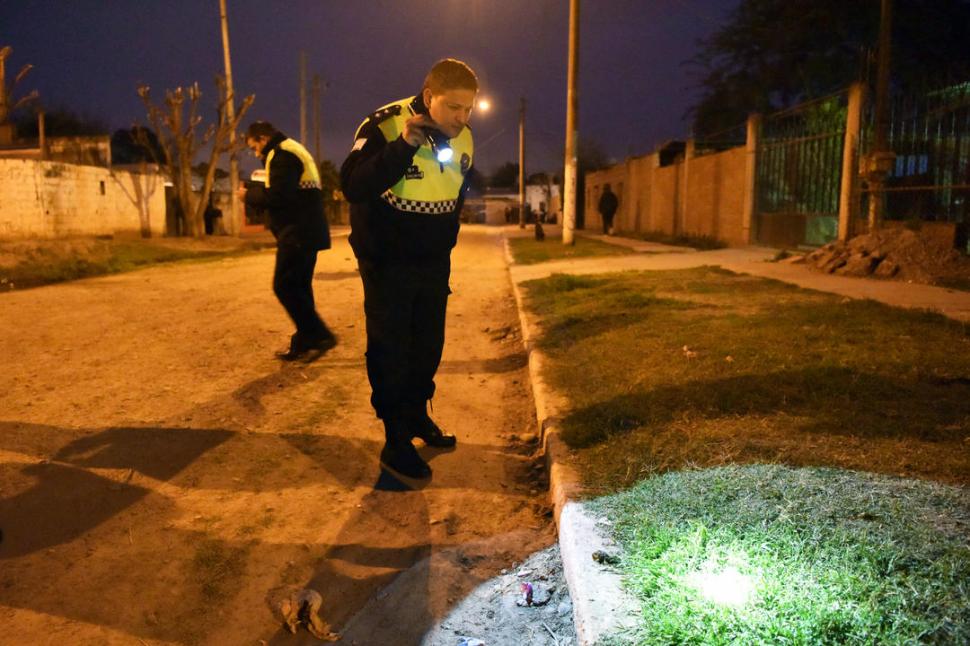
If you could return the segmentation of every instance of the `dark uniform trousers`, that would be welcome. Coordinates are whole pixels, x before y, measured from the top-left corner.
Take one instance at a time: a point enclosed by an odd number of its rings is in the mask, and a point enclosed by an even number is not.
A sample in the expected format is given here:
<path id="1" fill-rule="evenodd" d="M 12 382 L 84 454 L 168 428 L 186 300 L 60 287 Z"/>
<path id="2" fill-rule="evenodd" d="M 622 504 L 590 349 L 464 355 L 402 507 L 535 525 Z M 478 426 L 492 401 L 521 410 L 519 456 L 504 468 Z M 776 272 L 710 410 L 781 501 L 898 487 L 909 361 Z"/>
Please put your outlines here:
<path id="1" fill-rule="evenodd" d="M 371 402 L 379 418 L 386 419 L 405 415 L 407 410 L 418 406 L 422 410 L 435 391 L 434 376 L 439 366 L 444 342 L 446 309 L 449 291 L 450 258 L 427 264 L 388 264 L 359 260 L 359 268 L 363 283 L 367 339 L 366 359 L 368 376 L 372 389 Z"/>
<path id="2" fill-rule="evenodd" d="M 280 242 L 277 247 L 276 262 L 273 281 L 274 292 L 297 328 L 291 342 L 291 349 L 298 350 L 306 349 L 330 335 L 329 331 L 316 312 L 312 286 L 312 282 L 318 251 L 314 246 Z"/>

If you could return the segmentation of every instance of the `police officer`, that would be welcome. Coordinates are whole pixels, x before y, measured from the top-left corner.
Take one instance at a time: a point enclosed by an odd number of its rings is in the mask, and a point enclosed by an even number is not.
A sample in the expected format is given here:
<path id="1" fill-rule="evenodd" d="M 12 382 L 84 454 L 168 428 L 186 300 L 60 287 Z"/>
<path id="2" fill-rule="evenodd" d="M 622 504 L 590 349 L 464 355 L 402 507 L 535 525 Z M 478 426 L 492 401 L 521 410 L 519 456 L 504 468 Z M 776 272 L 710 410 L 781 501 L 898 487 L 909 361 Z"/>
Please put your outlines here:
<path id="1" fill-rule="evenodd" d="M 243 186 L 238 191 L 248 206 L 268 210 L 270 229 L 278 241 L 273 283 L 274 293 L 296 326 L 288 349 L 276 355 L 284 361 L 312 361 L 336 345 L 336 338 L 316 312 L 312 287 L 312 280 L 318 251 L 330 248 L 331 244 L 328 225 L 325 217 L 319 171 L 310 154 L 301 144 L 287 137 L 268 122 L 256 121 L 248 127 L 245 144 L 266 163 L 266 186 L 246 190 Z"/>
<path id="2" fill-rule="evenodd" d="M 367 342 L 367 370 L 372 390 L 371 403 L 385 427 L 385 444 L 380 455 L 383 467 L 412 478 L 428 478 L 432 471 L 411 443 L 415 437 L 434 447 L 453 448 L 457 439 L 443 432 L 428 415 L 426 405 L 435 392 L 434 376 L 440 362 L 444 338 L 446 305 L 449 292 L 450 254 L 457 240 L 460 213 L 472 163 L 473 143 L 468 121 L 478 89 L 477 75 L 463 62 L 446 58 L 432 66 L 418 95 L 391 103 L 372 114 L 358 129 L 352 149 L 341 169 L 342 190 L 351 204 L 351 245 L 357 258 L 364 289 Z"/>

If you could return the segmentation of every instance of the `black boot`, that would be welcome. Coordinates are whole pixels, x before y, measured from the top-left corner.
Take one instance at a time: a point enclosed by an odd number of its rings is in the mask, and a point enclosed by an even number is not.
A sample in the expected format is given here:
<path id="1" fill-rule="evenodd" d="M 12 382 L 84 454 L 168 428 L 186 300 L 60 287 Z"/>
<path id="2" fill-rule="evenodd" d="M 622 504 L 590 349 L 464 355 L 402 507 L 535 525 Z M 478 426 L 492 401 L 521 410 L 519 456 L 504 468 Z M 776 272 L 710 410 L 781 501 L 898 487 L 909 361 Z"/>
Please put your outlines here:
<path id="1" fill-rule="evenodd" d="M 438 448 L 455 448 L 457 440 L 454 435 L 444 433 L 427 414 L 424 403 L 411 408 L 408 418 L 410 436 L 420 438 L 426 445 Z"/>
<path id="2" fill-rule="evenodd" d="M 276 353 L 278 359 L 288 362 L 301 361 L 305 363 L 311 363 L 325 354 L 331 349 L 337 345 L 337 338 L 333 333 L 325 329 L 323 333 L 311 339 L 307 339 L 297 333 L 292 336 L 290 346 L 288 350 Z"/>
<path id="3" fill-rule="evenodd" d="M 382 466 L 390 471 L 398 473 L 409 478 L 422 479 L 430 477 L 432 473 L 430 466 L 422 459 L 411 442 L 409 433 L 402 419 L 384 419 L 386 440 L 380 455 L 380 461 Z"/>

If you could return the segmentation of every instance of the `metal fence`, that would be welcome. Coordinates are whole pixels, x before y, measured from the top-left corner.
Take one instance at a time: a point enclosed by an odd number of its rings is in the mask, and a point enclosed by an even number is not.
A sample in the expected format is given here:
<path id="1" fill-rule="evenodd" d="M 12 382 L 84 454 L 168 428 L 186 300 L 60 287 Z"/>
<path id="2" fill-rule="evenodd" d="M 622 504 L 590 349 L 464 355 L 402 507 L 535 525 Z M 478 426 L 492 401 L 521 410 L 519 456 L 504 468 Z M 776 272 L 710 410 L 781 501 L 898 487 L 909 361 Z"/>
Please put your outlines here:
<path id="1" fill-rule="evenodd" d="M 890 115 L 889 144 L 896 156 L 886 185 L 885 220 L 904 220 L 943 221 L 957 223 L 970 223 L 970 81 L 921 94 L 896 97 L 893 101 Z M 864 153 L 870 151 L 874 136 L 874 121 L 871 110 L 864 121 L 862 144 Z M 870 189 L 862 188 L 864 214 L 866 210 Z"/>
<path id="2" fill-rule="evenodd" d="M 839 200 L 847 110 L 847 92 L 840 92 L 765 117 L 762 125 L 757 154 L 756 187 L 756 211 L 758 238 L 762 243 L 791 246 L 823 244 L 837 238 Z"/>
<path id="3" fill-rule="evenodd" d="M 693 136 L 694 144 L 694 156 L 700 156 L 721 152 L 746 145 L 747 123 L 742 123 L 730 128 L 710 133 L 698 133 Z"/>

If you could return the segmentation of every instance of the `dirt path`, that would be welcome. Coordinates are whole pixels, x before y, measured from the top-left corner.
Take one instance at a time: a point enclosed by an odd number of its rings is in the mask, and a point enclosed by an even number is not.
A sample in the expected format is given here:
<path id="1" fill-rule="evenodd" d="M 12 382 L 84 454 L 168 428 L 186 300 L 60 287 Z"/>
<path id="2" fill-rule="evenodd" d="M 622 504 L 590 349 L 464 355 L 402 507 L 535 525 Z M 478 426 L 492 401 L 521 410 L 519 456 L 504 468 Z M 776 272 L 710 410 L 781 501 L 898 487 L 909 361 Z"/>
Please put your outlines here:
<path id="1" fill-rule="evenodd" d="M 534 444 L 517 440 L 534 429 L 534 409 L 498 234 L 469 226 L 455 253 L 446 347 L 435 402 L 435 419 L 459 436 L 459 450 L 431 457 L 435 478 L 423 490 L 409 491 L 379 473 L 377 455 L 383 435 L 368 405 L 360 283 L 345 237 L 320 257 L 315 285 L 320 311 L 340 336 L 341 345 L 311 367 L 281 367 L 271 354 L 285 345 L 291 326 L 269 290 L 273 253 L 207 263 L 164 266 L 128 274 L 2 295 L 0 307 L 0 633 L 23 644 L 312 643 L 281 631 L 270 610 L 272 600 L 307 585 L 323 593 L 323 617 L 346 634 L 343 643 L 411 645 L 478 584 L 555 541 Z"/>

